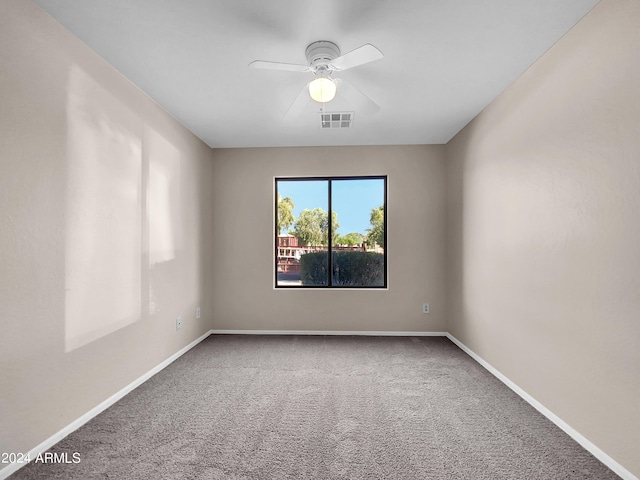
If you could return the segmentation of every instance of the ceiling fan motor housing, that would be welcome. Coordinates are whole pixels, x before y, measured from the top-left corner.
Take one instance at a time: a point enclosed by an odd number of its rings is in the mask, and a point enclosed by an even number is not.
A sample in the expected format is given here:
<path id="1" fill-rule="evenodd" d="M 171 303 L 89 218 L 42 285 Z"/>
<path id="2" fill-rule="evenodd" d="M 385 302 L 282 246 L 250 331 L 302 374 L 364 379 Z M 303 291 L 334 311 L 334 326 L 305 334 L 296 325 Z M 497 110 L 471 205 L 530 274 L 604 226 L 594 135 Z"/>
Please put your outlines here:
<path id="1" fill-rule="evenodd" d="M 309 65 L 315 73 L 316 72 L 329 69 L 327 68 L 331 61 L 340 56 L 340 49 L 335 43 L 328 41 L 316 41 L 309 45 L 306 50 L 306 55 Z"/>

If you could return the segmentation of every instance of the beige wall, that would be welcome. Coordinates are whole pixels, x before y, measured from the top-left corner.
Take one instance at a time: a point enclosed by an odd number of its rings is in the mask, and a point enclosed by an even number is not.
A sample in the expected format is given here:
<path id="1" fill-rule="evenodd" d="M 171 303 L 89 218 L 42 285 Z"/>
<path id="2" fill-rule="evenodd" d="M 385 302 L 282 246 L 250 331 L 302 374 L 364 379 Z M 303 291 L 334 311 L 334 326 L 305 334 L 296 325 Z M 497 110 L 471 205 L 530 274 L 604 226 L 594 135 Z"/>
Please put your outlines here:
<path id="1" fill-rule="evenodd" d="M 223 149 L 214 151 L 215 256 L 214 329 L 224 329 L 367 331 L 445 331 L 444 292 L 444 146 L 389 146 L 385 147 L 332 147 Z M 273 200 L 274 176 L 349 175 L 373 175 L 388 174 L 388 290 L 294 290 L 273 288 L 273 244 L 263 239 L 273 238 Z M 432 314 L 421 314 L 421 308 L 423 302 L 430 302 Z"/>
<path id="2" fill-rule="evenodd" d="M 150 99 L 35 6 L 24 0 L 5 0 L 0 3 L 0 270 L 0 452 L 27 452 L 209 330 L 212 310 L 210 300 L 210 273 L 203 268 L 210 248 L 211 214 L 211 150 L 158 107 Z M 184 315 L 184 328 L 176 333 L 176 316 Z M 195 307 L 202 306 L 203 316 L 196 322 Z"/>
<path id="3" fill-rule="evenodd" d="M 603 0 L 600 4 L 448 144 L 448 236 L 452 246 L 448 253 L 450 294 L 447 315 L 450 332 L 567 423 L 634 474 L 640 477 L 640 416 L 637 409 L 640 396 L 640 101 L 640 82 L 640 2 L 633 0 Z"/>

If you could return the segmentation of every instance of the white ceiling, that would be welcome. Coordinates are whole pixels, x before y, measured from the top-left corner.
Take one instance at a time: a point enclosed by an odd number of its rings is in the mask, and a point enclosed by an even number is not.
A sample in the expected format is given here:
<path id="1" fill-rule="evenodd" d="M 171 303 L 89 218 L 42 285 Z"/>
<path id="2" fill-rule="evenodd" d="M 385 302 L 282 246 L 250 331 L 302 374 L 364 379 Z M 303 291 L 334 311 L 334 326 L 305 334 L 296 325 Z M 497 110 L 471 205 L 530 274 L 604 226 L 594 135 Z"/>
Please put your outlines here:
<path id="1" fill-rule="evenodd" d="M 445 144 L 593 7 L 599 0 L 331 0 L 318 1 L 288 0 L 35 0 L 37 4 L 127 77 L 211 147 L 425 144 Z M 283 116 L 304 85 L 313 78 L 313 74 L 249 69 L 247 65 L 255 59 L 304 64 L 306 46 L 316 40 L 333 40 L 344 53 L 370 42 L 383 52 L 384 59 L 339 74 L 380 105 L 380 112 L 370 117 L 356 110 L 352 129 L 321 129 L 318 117 L 319 105 L 311 101 L 296 121 L 284 121 Z M 338 93 L 336 99 L 326 105 L 326 111 L 355 111 Z"/>

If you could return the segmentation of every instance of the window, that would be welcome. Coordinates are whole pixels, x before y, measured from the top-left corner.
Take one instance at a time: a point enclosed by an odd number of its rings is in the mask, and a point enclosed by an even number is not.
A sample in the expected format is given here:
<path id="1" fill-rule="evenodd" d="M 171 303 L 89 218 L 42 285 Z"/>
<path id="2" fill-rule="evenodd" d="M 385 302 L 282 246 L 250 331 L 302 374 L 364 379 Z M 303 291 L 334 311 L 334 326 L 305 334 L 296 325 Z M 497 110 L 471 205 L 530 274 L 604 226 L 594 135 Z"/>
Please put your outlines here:
<path id="1" fill-rule="evenodd" d="M 387 288 L 387 231 L 386 226 L 387 176 L 359 176 L 355 177 L 329 177 L 275 178 L 275 286 L 285 288 Z"/>

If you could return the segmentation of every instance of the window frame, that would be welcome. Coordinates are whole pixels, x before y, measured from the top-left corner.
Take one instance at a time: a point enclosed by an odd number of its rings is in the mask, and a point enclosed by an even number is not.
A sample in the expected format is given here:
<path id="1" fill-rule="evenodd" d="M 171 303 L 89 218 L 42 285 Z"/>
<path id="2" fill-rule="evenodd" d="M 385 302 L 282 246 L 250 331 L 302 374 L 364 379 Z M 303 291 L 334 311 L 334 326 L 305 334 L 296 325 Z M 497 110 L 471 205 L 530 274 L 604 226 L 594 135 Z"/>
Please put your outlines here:
<path id="1" fill-rule="evenodd" d="M 332 289 L 337 289 L 341 290 L 352 289 L 388 290 L 388 233 L 387 229 L 388 219 L 387 207 L 388 199 L 388 175 L 349 175 L 345 176 L 298 176 L 292 177 L 286 176 L 274 177 L 274 194 L 273 199 L 274 211 L 273 218 L 274 222 L 273 235 L 274 256 L 272 264 L 273 270 L 274 288 L 286 290 L 297 289 L 319 289 L 323 290 Z M 278 285 L 278 250 L 279 246 L 278 239 L 278 182 L 313 181 L 327 181 L 327 198 L 328 218 L 332 219 L 332 181 L 344 181 L 346 180 L 383 180 L 384 216 L 383 220 L 384 234 L 384 252 L 383 285 L 375 286 L 364 285 L 360 286 L 354 285 L 332 285 L 332 256 L 333 246 L 331 241 L 333 232 L 333 222 L 329 219 L 328 226 L 327 254 L 328 256 L 327 285 Z"/>

